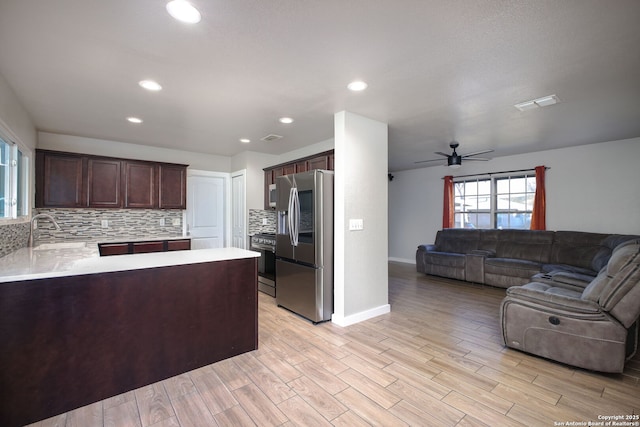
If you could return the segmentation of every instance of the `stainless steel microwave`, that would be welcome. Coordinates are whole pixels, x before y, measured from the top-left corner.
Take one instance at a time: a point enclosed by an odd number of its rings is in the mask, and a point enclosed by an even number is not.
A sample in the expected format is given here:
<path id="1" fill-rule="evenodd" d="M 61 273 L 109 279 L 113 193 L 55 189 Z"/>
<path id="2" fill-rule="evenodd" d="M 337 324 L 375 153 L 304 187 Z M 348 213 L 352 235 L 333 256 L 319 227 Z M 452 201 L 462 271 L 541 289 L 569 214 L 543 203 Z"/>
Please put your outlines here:
<path id="1" fill-rule="evenodd" d="M 277 199 L 277 195 L 276 184 L 270 184 L 268 188 L 269 206 L 275 208 L 276 206 Z"/>

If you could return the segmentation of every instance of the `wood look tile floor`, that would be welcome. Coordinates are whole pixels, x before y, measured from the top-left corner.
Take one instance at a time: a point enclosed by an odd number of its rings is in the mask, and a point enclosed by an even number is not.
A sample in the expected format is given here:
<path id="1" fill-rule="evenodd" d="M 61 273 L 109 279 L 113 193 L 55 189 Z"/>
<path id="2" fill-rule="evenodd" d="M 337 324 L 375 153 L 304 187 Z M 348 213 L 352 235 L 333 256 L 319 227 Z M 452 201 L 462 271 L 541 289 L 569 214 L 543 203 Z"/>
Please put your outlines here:
<path id="1" fill-rule="evenodd" d="M 259 293 L 259 349 L 33 424 L 37 426 L 144 426 L 350 426 L 554 426 L 560 423 L 598 421 L 599 416 L 640 414 L 640 356 L 628 362 L 625 374 L 605 375 L 574 368 L 504 348 L 499 337 L 498 312 L 505 290 L 417 274 L 411 264 L 389 263 L 391 313 L 345 328 L 325 323 L 316 326 L 275 305 L 275 299 Z"/>

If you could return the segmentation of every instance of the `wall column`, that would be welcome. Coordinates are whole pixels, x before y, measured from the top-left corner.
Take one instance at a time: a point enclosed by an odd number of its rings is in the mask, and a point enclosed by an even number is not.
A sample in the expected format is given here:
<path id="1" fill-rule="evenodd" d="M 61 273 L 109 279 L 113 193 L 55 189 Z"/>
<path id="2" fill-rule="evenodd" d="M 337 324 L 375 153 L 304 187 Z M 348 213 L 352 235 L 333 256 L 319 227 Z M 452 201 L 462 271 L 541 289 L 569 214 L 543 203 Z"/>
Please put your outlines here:
<path id="1" fill-rule="evenodd" d="M 335 155 L 334 282 L 334 313 L 331 321 L 343 327 L 389 312 L 388 293 L 388 187 L 387 183 L 388 159 L 388 124 L 363 117 L 346 111 L 335 113 L 334 119 L 335 133 Z M 350 224 L 362 220 L 362 229 L 356 230 L 350 229 Z"/>

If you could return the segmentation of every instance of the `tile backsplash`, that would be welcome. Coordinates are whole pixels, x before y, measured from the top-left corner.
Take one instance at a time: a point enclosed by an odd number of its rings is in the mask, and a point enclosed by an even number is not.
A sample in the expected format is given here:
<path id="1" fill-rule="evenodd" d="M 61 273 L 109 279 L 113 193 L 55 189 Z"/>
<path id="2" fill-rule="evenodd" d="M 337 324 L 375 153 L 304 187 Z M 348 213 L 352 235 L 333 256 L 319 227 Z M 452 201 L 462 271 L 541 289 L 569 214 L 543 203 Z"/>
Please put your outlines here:
<path id="1" fill-rule="evenodd" d="M 30 227 L 29 223 L 20 223 L 16 224 L 0 225 L 0 257 L 8 254 L 27 245 Z"/>
<path id="2" fill-rule="evenodd" d="M 260 233 L 276 233 L 276 226 L 277 214 L 275 210 L 267 210 L 249 209 L 249 219 L 248 234 L 252 235 Z"/>
<path id="3" fill-rule="evenodd" d="M 181 235 L 183 231 L 183 210 L 121 209 L 36 209 L 34 213 L 47 213 L 54 217 L 62 230 L 56 230 L 54 225 L 47 219 L 38 220 L 38 228 L 34 234 L 34 243 L 54 243 L 72 240 L 93 241 L 111 241 L 140 238 L 169 237 Z"/>

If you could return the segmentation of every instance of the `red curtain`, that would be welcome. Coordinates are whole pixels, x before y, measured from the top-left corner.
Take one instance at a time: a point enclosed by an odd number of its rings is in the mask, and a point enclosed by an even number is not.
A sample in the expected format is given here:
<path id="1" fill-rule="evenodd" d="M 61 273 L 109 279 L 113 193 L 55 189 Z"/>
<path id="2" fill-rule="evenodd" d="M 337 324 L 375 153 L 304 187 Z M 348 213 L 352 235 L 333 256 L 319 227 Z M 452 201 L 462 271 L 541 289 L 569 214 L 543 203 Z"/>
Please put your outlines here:
<path id="1" fill-rule="evenodd" d="M 545 176 L 546 166 L 538 166 L 535 168 L 536 182 L 536 190 L 532 214 L 530 229 L 533 230 L 546 230 L 546 205 L 545 182 Z"/>
<path id="2" fill-rule="evenodd" d="M 443 228 L 454 228 L 454 195 L 453 176 L 444 176 L 444 189 L 443 212 Z"/>

